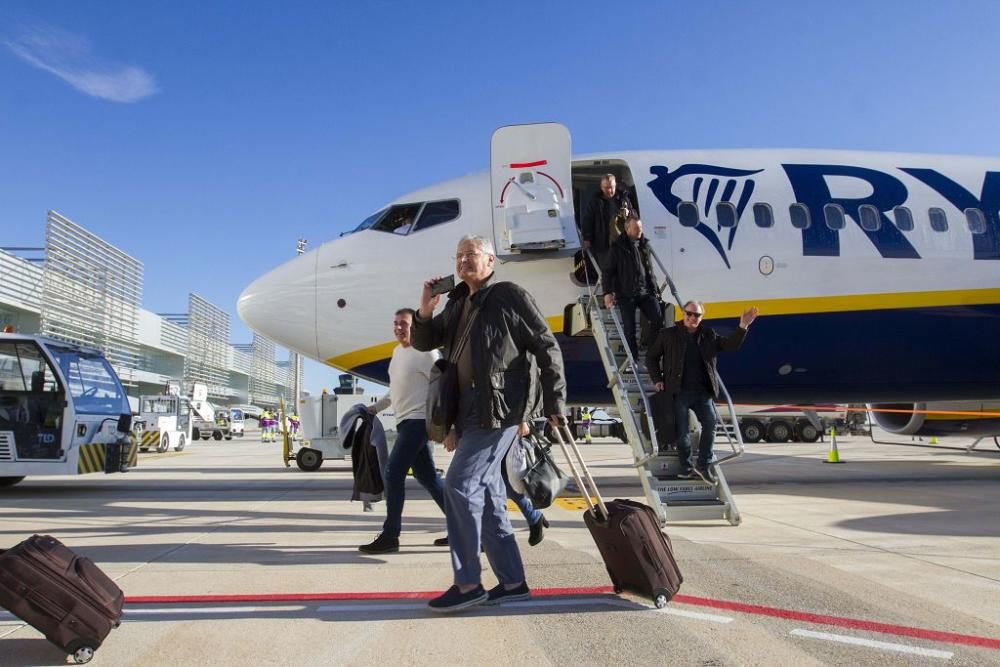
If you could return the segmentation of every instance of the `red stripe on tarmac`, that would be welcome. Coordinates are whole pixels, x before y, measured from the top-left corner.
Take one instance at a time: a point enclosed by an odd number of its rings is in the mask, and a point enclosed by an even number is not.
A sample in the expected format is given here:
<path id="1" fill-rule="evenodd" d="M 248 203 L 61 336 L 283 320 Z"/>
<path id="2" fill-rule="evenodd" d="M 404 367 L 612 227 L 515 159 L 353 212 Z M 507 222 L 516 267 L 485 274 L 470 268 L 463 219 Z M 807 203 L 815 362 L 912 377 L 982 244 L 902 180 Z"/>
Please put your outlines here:
<path id="1" fill-rule="evenodd" d="M 721 609 L 748 614 L 766 616 L 815 624 L 842 627 L 885 634 L 910 637 L 937 642 L 967 645 L 1000 650 L 1000 639 L 897 625 L 859 619 L 804 612 L 731 601 L 685 595 L 677 595 L 671 600 L 675 603 Z M 439 591 L 415 591 L 411 592 L 355 592 L 333 593 L 162 596 L 130 596 L 125 599 L 126 604 L 203 604 L 240 602 L 251 603 L 276 602 L 388 600 L 411 599 L 415 600 L 430 599 L 439 595 Z M 599 587 L 579 587 L 532 589 L 532 595 L 538 597 L 613 594 L 613 587 L 603 586 Z"/>
<path id="2" fill-rule="evenodd" d="M 824 625 L 828 625 L 922 639 L 939 642 L 970 645 L 1000 650 L 1000 639 L 896 625 L 843 617 L 803 612 L 743 603 L 682 595 L 678 595 L 673 598 L 673 602 L 695 605 L 740 612 Z"/>

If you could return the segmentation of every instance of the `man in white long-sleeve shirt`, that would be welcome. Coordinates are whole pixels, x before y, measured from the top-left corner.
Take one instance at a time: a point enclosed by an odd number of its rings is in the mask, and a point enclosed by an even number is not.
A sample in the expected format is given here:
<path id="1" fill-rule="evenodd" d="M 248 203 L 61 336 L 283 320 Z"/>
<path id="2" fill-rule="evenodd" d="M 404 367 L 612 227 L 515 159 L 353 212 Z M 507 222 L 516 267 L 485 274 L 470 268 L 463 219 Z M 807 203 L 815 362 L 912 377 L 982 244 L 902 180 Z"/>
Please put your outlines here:
<path id="1" fill-rule="evenodd" d="M 410 333 L 414 311 L 405 307 L 395 313 L 393 324 L 394 335 L 399 344 L 393 351 L 388 371 L 390 383 L 390 393 L 368 408 L 373 414 L 392 406 L 396 409 L 397 438 L 385 470 L 385 491 L 387 514 L 381 534 L 372 542 L 358 547 L 361 552 L 373 554 L 398 552 L 407 471 L 412 468 L 414 477 L 430 494 L 444 513 L 443 481 L 434 465 L 432 447 L 426 436 L 425 409 L 430 374 L 433 364 L 440 356 L 438 351 L 421 352 L 411 346 Z M 434 541 L 435 546 L 448 546 L 448 537 L 443 537 Z"/>

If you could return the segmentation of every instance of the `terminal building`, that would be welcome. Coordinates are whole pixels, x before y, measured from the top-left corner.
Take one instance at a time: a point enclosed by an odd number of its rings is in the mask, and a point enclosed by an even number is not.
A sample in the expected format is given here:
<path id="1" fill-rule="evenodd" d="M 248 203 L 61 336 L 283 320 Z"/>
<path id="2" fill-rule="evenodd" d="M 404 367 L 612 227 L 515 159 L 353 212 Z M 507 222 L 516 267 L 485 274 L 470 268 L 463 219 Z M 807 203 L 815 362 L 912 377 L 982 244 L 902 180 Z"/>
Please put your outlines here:
<path id="1" fill-rule="evenodd" d="M 52 210 L 48 213 L 45 248 L 0 248 L 0 328 L 10 325 L 19 333 L 40 334 L 100 349 L 117 371 L 130 396 L 162 393 L 169 382 L 183 382 L 188 389 L 195 383 L 206 384 L 210 401 L 219 405 L 252 405 L 271 408 L 294 395 L 295 374 L 292 354 L 287 361 L 277 361 L 275 342 L 255 334 L 251 343 L 234 345 L 230 341 L 230 314 L 194 293 L 189 295 L 187 313 L 157 314 L 142 308 L 143 263 Z"/>

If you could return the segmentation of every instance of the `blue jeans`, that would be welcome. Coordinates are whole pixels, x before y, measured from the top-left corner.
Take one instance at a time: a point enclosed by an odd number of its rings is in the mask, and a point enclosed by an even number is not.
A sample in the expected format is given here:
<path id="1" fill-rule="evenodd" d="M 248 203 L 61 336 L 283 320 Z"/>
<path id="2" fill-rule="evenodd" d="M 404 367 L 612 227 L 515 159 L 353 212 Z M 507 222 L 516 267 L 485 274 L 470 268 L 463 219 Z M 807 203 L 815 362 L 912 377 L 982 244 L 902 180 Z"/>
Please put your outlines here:
<path id="1" fill-rule="evenodd" d="M 425 419 L 406 419 L 397 424 L 397 439 L 389 457 L 385 473 L 385 492 L 387 508 L 387 516 L 383 526 L 383 533 L 388 537 L 398 538 L 401 531 L 401 519 L 405 496 L 405 482 L 408 470 L 412 468 L 414 477 L 430 494 L 439 507 L 444 513 L 444 483 L 435 468 L 432 452 L 432 446 L 427 438 Z"/>
<path id="2" fill-rule="evenodd" d="M 505 463 L 501 467 L 501 474 L 506 488 L 507 498 L 514 501 L 530 526 L 537 524 L 543 517 L 542 512 L 535 508 L 530 498 L 515 491 L 510 484 Z"/>
<path id="3" fill-rule="evenodd" d="M 679 457 L 682 468 L 692 468 L 689 426 L 689 410 L 693 410 L 702 428 L 699 444 L 697 463 L 697 468 L 705 468 L 712 459 L 715 434 L 716 420 L 712 398 L 706 391 L 682 391 L 674 397 L 674 410 L 678 436 L 677 447 Z"/>
<path id="4" fill-rule="evenodd" d="M 507 451 L 517 436 L 518 425 L 502 429 L 484 429 L 479 426 L 475 402 L 475 388 L 462 391 L 458 422 L 459 440 L 445 480 L 446 517 L 455 583 L 459 585 L 481 584 L 480 543 L 483 547 L 496 578 L 503 584 L 518 584 L 524 581 L 523 563 L 506 510 L 506 495 L 500 469 Z"/>

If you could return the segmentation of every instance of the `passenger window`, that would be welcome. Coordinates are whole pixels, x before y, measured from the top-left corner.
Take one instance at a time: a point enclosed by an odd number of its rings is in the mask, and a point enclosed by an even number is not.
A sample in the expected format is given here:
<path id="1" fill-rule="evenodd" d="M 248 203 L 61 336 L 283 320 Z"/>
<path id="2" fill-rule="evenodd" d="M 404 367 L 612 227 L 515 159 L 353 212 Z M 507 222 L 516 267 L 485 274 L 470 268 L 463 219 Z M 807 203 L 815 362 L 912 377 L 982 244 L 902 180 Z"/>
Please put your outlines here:
<path id="1" fill-rule="evenodd" d="M 881 219 L 880 212 L 874 205 L 863 205 L 859 207 L 860 223 L 863 230 L 871 232 L 878 231 L 881 226 Z"/>
<path id="2" fill-rule="evenodd" d="M 774 218 L 772 209 L 770 205 L 765 203 L 758 203 L 753 206 L 754 221 L 756 225 L 761 228 L 771 228 L 774 224 Z"/>
<path id="3" fill-rule="evenodd" d="M 449 200 L 445 201 L 430 202 L 425 205 L 415 226 L 415 230 L 422 230 L 432 226 L 448 222 L 458 218 L 460 214 L 460 205 L 458 200 Z"/>
<path id="4" fill-rule="evenodd" d="M 928 212 L 931 229 L 938 232 L 946 232 L 948 229 L 948 224 L 946 214 L 944 210 L 936 207 L 931 207 Z"/>
<path id="5" fill-rule="evenodd" d="M 717 220 L 720 227 L 727 228 L 732 228 L 736 226 L 737 222 L 737 213 L 735 205 L 730 202 L 719 202 L 716 207 Z"/>
<path id="6" fill-rule="evenodd" d="M 699 223 L 699 216 L 697 204 L 693 202 L 683 202 L 679 205 L 678 212 L 679 220 L 682 226 L 695 228 Z"/>
<path id="7" fill-rule="evenodd" d="M 826 204 L 824 207 L 824 215 L 827 227 L 832 230 L 842 230 L 845 226 L 845 213 L 843 207 L 838 204 Z"/>
<path id="8" fill-rule="evenodd" d="M 975 208 L 969 208 L 964 211 L 969 229 L 972 234 L 984 234 L 986 231 L 986 224 L 985 215 L 982 210 Z"/>
<path id="9" fill-rule="evenodd" d="M 403 235 L 408 234 L 421 207 L 420 203 L 404 204 L 391 207 L 381 219 L 371 227 L 374 230 L 388 232 Z"/>
<path id="10" fill-rule="evenodd" d="M 896 206 L 893 210 L 896 227 L 901 231 L 911 231 L 914 229 L 914 225 L 912 213 L 908 207 L 902 206 Z"/>
<path id="11" fill-rule="evenodd" d="M 798 229 L 806 229 L 810 227 L 810 217 L 808 208 L 804 204 L 796 203 L 789 206 L 789 210 L 792 226 Z"/>

